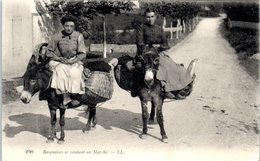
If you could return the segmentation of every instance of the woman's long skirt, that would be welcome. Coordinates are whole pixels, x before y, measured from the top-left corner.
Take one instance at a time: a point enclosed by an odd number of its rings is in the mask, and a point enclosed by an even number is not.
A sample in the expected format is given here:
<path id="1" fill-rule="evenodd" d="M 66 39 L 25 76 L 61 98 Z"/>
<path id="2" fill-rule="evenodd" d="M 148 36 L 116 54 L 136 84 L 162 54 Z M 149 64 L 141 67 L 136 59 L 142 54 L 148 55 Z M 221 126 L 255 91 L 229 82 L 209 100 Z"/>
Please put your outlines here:
<path id="1" fill-rule="evenodd" d="M 53 73 L 51 85 L 52 88 L 57 89 L 57 92 L 61 94 L 65 93 L 80 94 L 84 94 L 85 92 L 85 84 L 82 76 L 84 67 L 83 68 L 82 62 L 78 62 L 71 65 L 63 64 L 59 62 L 55 61 L 50 61 L 50 66 Z"/>

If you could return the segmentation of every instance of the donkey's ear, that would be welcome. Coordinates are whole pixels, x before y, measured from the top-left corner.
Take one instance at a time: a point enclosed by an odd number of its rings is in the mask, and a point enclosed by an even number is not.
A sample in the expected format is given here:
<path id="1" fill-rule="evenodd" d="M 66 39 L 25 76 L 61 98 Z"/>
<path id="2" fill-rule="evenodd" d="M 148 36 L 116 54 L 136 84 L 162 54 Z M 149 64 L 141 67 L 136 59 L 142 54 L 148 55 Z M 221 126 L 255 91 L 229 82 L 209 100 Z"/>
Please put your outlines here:
<path id="1" fill-rule="evenodd" d="M 154 60 L 154 64 L 158 65 L 159 63 L 159 57 L 156 57 Z"/>

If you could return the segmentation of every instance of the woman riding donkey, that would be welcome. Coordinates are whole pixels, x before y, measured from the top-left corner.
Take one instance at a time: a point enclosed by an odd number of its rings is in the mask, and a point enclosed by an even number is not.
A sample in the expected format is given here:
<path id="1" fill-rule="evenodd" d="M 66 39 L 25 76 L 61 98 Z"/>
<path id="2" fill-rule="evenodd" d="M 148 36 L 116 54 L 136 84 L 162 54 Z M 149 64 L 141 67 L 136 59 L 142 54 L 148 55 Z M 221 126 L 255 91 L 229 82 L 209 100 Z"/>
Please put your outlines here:
<path id="1" fill-rule="evenodd" d="M 167 40 L 162 27 L 155 24 L 156 17 L 155 13 L 152 9 L 148 8 L 145 13 L 145 17 L 146 21 L 144 24 L 138 26 L 136 30 L 136 36 L 137 54 L 135 58 L 134 65 L 137 70 L 140 65 L 142 54 L 150 50 L 155 52 L 159 54 L 159 66 L 156 77 L 161 83 L 163 90 L 165 98 L 183 99 L 190 94 L 195 77 L 194 71 L 196 59 L 192 60 L 189 65 L 188 69 L 184 68 L 183 65 L 178 64 L 173 61 L 166 53 L 169 48 Z M 138 86 L 138 81 L 134 81 L 132 91 L 131 89 L 131 94 L 133 97 L 137 96 L 139 91 Z M 135 75 L 134 78 L 138 78 Z"/>
<path id="2" fill-rule="evenodd" d="M 84 44 L 83 36 L 78 32 L 74 31 L 76 21 L 73 16 L 64 16 L 61 20 L 64 29 L 59 33 L 53 36 L 49 44 L 41 44 L 36 49 L 32 57 L 31 58 L 26 71 L 23 77 L 24 88 L 20 98 L 22 102 L 27 104 L 30 103 L 32 97 L 38 92 L 43 93 L 39 100 L 47 100 L 50 113 L 51 127 L 51 134 L 48 136 L 47 143 L 53 142 L 56 137 L 57 110 L 59 110 L 60 116 L 59 122 L 60 126 L 60 138 L 58 139 L 58 143 L 63 143 L 65 136 L 65 114 L 66 108 L 76 108 L 82 105 L 87 105 L 89 114 L 88 120 L 85 127 L 83 128 L 83 132 L 87 132 L 97 124 L 96 115 L 96 108 L 98 103 L 104 102 L 112 98 L 113 90 L 113 83 L 112 70 L 117 64 L 117 59 L 113 59 L 107 63 L 103 60 L 89 62 L 85 64 L 85 68 L 83 68 L 83 60 L 86 56 L 86 48 Z M 73 94 L 70 101 L 68 94 Z M 49 85 L 51 77 L 53 79 Z M 84 80 L 82 77 L 84 72 Z"/>
<path id="3" fill-rule="evenodd" d="M 63 30 L 60 32 L 54 35 L 48 44 L 48 50 L 46 56 L 50 58 L 50 64 L 49 62 L 50 67 L 53 72 L 51 87 L 52 88 L 56 89 L 57 94 L 63 94 L 63 108 L 67 107 L 66 105 L 71 101 L 75 104 L 80 103 L 75 100 L 71 100 L 70 95 L 81 94 L 85 94 L 85 85 L 84 81 L 82 77 L 84 67 L 83 66 L 83 60 L 86 56 L 86 48 L 84 43 L 84 39 L 82 34 L 74 30 L 76 23 L 76 17 L 69 15 L 67 15 L 61 18 L 61 23 L 63 26 Z"/>

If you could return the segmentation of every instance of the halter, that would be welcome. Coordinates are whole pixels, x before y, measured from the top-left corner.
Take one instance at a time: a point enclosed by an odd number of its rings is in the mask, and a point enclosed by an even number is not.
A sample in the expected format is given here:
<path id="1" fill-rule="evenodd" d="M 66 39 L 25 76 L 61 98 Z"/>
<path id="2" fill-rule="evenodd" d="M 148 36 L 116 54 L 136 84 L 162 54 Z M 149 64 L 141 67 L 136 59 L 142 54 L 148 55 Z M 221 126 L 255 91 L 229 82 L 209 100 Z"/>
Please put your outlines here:
<path id="1" fill-rule="evenodd" d="M 42 64 L 38 64 L 35 66 L 31 68 L 34 68 L 33 71 L 30 72 L 35 72 L 36 74 L 36 78 L 32 79 L 29 80 L 36 80 L 38 82 L 43 81 L 45 81 L 41 78 L 43 77 L 39 75 L 42 73 L 43 73 L 45 72 L 38 71 L 42 69 L 43 71 L 48 70 L 48 69 L 43 66 L 46 66 Z M 43 91 L 47 91 L 45 90 L 49 89 L 50 85 L 51 85 L 52 77 L 51 77 L 49 78 L 47 79 L 49 80 L 45 80 L 46 83 L 47 81 L 47 86 L 45 88 L 41 88 L 41 86 L 39 90 Z M 47 74 L 45 73 L 46 75 L 49 75 Z"/>
<path id="2" fill-rule="evenodd" d="M 41 91 L 46 91 L 51 87 L 52 77 L 51 77 L 48 82 L 48 86 L 47 84 L 46 88 L 45 88 Z M 40 79 L 40 78 L 39 77 L 39 79 Z"/>

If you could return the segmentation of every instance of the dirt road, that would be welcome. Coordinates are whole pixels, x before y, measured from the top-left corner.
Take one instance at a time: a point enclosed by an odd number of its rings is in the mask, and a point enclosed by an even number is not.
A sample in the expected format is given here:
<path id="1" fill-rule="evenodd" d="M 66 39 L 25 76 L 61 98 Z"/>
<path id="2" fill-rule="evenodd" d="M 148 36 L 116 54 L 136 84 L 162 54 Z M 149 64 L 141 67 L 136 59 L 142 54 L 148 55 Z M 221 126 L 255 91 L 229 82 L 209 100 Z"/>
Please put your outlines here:
<path id="1" fill-rule="evenodd" d="M 174 60 L 187 66 L 191 59 L 198 58 L 198 63 L 196 71 L 197 76 L 193 93 L 185 100 L 171 102 L 167 100 L 163 107 L 166 132 L 169 138 L 169 143 L 165 144 L 160 141 L 159 125 L 149 125 L 149 135 L 146 140 L 142 140 L 138 137 L 142 130 L 141 110 L 139 100 L 135 98 L 131 98 L 130 94 L 122 90 L 115 84 L 115 91 L 112 99 L 99 107 L 97 111 L 98 126 L 87 134 L 83 134 L 81 130 L 86 122 L 86 116 L 83 111 L 67 110 L 66 115 L 66 142 L 60 146 L 56 143 L 46 144 L 46 138 L 50 131 L 49 113 L 46 102 L 39 102 L 36 96 L 29 105 L 25 105 L 18 101 L 4 105 L 2 110 L 3 118 L 2 128 L 3 148 L 3 161 L 33 160 L 31 161 L 49 160 L 62 161 L 69 160 L 134 160 L 151 161 L 155 160 L 184 161 L 257 161 L 259 156 L 259 131 L 258 127 L 259 91 L 258 84 L 244 70 L 239 64 L 232 48 L 221 36 L 218 29 L 222 20 L 218 18 L 202 19 L 192 34 L 191 34 L 169 51 L 170 55 Z"/>

